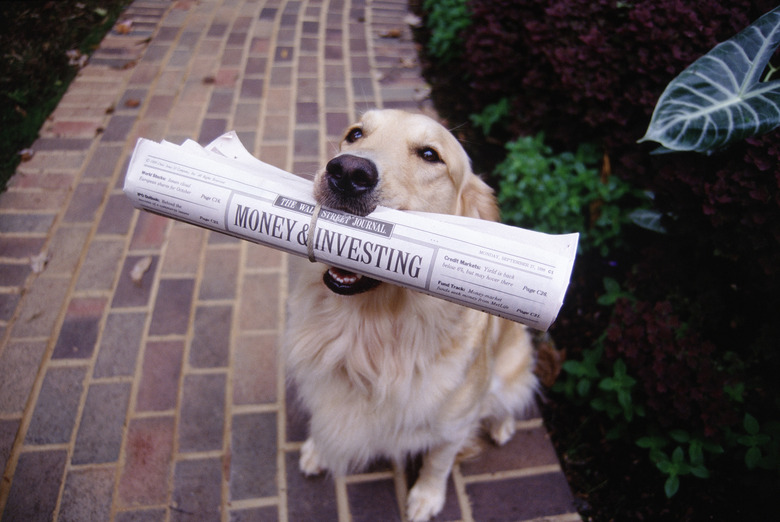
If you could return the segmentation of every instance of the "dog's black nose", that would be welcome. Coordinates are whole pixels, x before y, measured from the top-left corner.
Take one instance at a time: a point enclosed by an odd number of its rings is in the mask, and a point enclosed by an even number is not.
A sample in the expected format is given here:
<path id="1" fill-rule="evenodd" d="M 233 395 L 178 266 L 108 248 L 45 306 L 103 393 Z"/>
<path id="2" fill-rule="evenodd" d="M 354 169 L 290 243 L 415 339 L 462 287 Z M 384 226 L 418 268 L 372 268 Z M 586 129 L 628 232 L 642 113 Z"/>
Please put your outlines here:
<path id="1" fill-rule="evenodd" d="M 361 157 L 346 154 L 335 157 L 327 163 L 326 168 L 328 186 L 333 192 L 345 197 L 359 197 L 370 191 L 378 184 L 378 173 L 375 164 L 371 161 Z"/>

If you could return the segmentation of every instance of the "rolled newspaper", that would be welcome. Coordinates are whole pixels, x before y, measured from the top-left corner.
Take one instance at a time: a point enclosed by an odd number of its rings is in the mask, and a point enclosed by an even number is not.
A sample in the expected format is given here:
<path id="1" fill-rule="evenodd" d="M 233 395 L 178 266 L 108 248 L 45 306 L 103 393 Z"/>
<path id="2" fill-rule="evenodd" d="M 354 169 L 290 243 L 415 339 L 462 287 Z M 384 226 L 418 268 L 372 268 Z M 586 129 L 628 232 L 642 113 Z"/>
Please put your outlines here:
<path id="1" fill-rule="evenodd" d="M 317 208 L 318 215 L 312 219 L 316 204 L 312 195 L 312 182 L 261 162 L 246 151 L 235 133 L 229 131 L 204 148 L 189 140 L 180 145 L 139 139 L 129 164 L 123 190 L 136 207 L 333 266 L 412 289 L 525 324 L 539 330 L 547 330 L 558 314 L 568 285 L 577 250 L 578 234 L 551 235 L 473 218 L 420 212 L 402 211 L 381 207 L 364 217 L 325 208 Z"/>

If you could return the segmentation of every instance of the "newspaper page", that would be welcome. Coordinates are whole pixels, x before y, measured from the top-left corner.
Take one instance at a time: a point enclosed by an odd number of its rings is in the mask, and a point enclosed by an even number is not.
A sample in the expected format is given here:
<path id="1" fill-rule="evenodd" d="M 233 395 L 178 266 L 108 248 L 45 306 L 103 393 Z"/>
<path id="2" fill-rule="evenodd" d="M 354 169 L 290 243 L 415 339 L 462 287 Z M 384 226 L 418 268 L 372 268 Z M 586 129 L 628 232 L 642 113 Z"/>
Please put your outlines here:
<path id="1" fill-rule="evenodd" d="M 313 242 L 311 252 L 315 261 L 387 282 L 403 286 L 528 325 L 543 332 L 553 323 L 563 302 L 577 250 L 578 234 L 550 235 L 492 222 L 456 216 L 396 210 L 381 207 L 364 217 L 321 207 L 314 229 L 310 230 L 316 203 L 312 196 L 312 182 L 262 162 L 247 152 L 234 132 L 228 132 L 204 148 L 190 140 L 180 145 L 139 139 L 129 165 L 123 190 L 136 207 L 301 256 L 309 256 L 309 242 Z"/>

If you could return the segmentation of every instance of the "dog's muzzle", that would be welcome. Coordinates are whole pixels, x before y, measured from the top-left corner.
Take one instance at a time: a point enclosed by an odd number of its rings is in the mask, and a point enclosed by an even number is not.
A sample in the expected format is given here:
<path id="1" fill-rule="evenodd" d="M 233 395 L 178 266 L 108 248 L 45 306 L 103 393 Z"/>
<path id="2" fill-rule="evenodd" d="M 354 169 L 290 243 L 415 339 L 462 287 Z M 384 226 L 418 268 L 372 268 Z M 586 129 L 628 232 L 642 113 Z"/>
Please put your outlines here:
<path id="1" fill-rule="evenodd" d="M 378 170 L 372 160 L 349 154 L 344 154 L 331 159 L 326 166 L 323 180 L 324 186 L 320 193 L 320 202 L 323 206 L 348 212 L 357 215 L 364 216 L 372 212 L 378 204 L 375 190 L 379 180 Z M 341 295 L 355 295 L 372 289 L 381 284 L 378 280 L 336 268 L 329 268 L 323 276 L 323 282 L 330 290 Z"/>
<path id="2" fill-rule="evenodd" d="M 345 211 L 357 215 L 364 216 L 372 212 L 378 204 L 376 189 L 379 179 L 378 171 L 373 161 L 362 157 L 348 154 L 344 154 L 331 159 L 326 166 L 323 181 L 325 185 L 320 193 L 322 199 L 320 202 L 323 206 Z"/>

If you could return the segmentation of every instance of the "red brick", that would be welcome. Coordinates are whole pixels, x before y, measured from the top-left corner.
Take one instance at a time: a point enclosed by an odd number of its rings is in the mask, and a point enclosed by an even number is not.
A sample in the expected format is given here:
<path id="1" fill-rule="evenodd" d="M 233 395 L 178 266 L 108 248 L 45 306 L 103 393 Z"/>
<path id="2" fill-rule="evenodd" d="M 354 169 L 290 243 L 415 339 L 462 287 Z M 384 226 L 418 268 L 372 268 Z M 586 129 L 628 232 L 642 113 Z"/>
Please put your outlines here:
<path id="1" fill-rule="evenodd" d="M 391 520 L 401 520 L 398 503 L 396 499 L 395 486 L 392 479 L 385 479 L 368 482 L 360 482 L 348 485 L 347 493 L 350 509 L 351 519 L 355 522 L 371 522 L 382 519 Z M 453 517 L 442 518 L 450 521 Z M 460 518 L 456 515 L 455 519 Z"/>
<path id="2" fill-rule="evenodd" d="M 70 471 L 67 476 L 61 501 L 58 520 L 109 520 L 110 516 L 114 477 L 114 470 L 109 468 L 102 469 L 86 469 Z"/>
<path id="3" fill-rule="evenodd" d="M 161 411 L 174 409 L 177 403 L 179 379 L 181 374 L 184 345 L 183 341 L 149 341 L 146 347 L 140 384 L 136 401 L 136 411 Z"/>
<path id="4" fill-rule="evenodd" d="M 19 460 L 3 515 L 3 520 L 34 521 L 51 520 L 56 504 L 63 472 L 68 453 L 64 450 L 53 450 L 51 451 L 39 451 L 23 453 Z"/>
<path id="5" fill-rule="evenodd" d="M 239 320 L 241 328 L 245 330 L 268 329 L 278 329 L 278 300 L 280 280 L 278 274 L 258 274 L 245 277 L 241 304 L 239 311 L 241 315 Z"/>
<path id="6" fill-rule="evenodd" d="M 120 476 L 118 493 L 120 504 L 126 506 L 149 505 L 161 504 L 167 502 L 168 480 L 172 464 L 174 421 L 173 417 L 133 419 L 127 430 L 127 435 L 125 464 Z"/>
<path id="7" fill-rule="evenodd" d="M 241 336 L 236 343 L 232 361 L 233 367 L 233 402 L 239 405 L 273 403 L 277 401 L 277 350 L 278 336 L 271 334 Z"/>
<path id="8" fill-rule="evenodd" d="M 206 254 L 203 277 L 199 292 L 199 299 L 230 299 L 235 298 L 237 286 L 237 274 L 239 262 L 239 251 L 236 249 L 209 249 Z"/>
<path id="9" fill-rule="evenodd" d="M 518 431 L 513 438 L 502 447 L 491 445 L 476 458 L 461 463 L 461 469 L 464 476 L 509 470 L 552 465 L 558 464 L 558 459 L 544 427 Z"/>
<path id="10" fill-rule="evenodd" d="M 168 227 L 171 223 L 171 219 L 163 216 L 146 212 L 141 212 L 135 227 L 133 238 L 130 247 L 132 249 L 160 249 L 165 239 Z"/>
<path id="11" fill-rule="evenodd" d="M 190 279 L 164 279 L 160 282 L 149 331 L 150 335 L 186 334 L 189 323 L 190 311 L 193 304 L 194 281 Z"/>
<path id="12" fill-rule="evenodd" d="M 237 415 L 233 417 L 231 433 L 230 499 L 235 500 L 276 496 L 278 487 L 276 482 L 277 470 L 277 422 L 275 413 L 262 413 L 256 414 Z"/>
<path id="13" fill-rule="evenodd" d="M 189 375 L 185 377 L 182 390 L 182 398 L 179 428 L 179 451 L 186 452 L 222 450 L 225 414 L 226 374 L 207 374 L 205 375 Z"/>
<path id="14" fill-rule="evenodd" d="M 474 520 L 528 520 L 576 512 L 569 486 L 563 473 L 550 473 L 519 478 L 467 484 L 466 490 L 471 502 Z"/>
<path id="15" fill-rule="evenodd" d="M 288 513 L 289 520 L 317 520 L 321 521 L 332 520 L 339 520 L 333 479 L 326 474 L 315 477 L 306 477 L 298 471 L 298 465 L 299 453 L 286 453 Z"/>
<path id="16" fill-rule="evenodd" d="M 177 509 L 171 510 L 171 521 L 212 520 L 220 520 L 221 502 L 222 462 L 218 459 L 211 458 L 179 461 L 176 465 L 174 477 L 173 506 Z"/>

